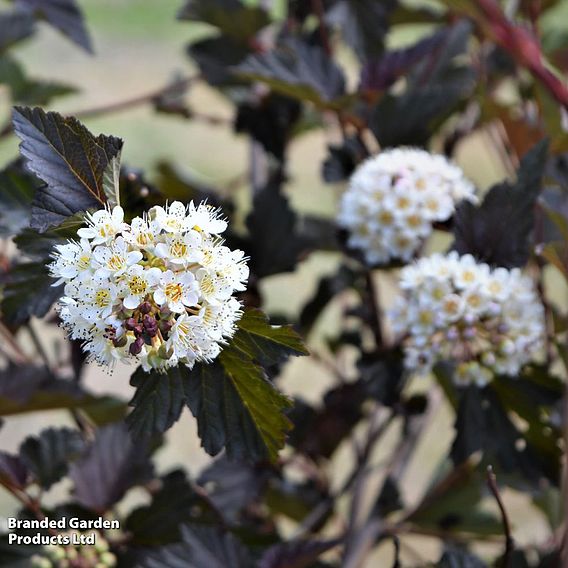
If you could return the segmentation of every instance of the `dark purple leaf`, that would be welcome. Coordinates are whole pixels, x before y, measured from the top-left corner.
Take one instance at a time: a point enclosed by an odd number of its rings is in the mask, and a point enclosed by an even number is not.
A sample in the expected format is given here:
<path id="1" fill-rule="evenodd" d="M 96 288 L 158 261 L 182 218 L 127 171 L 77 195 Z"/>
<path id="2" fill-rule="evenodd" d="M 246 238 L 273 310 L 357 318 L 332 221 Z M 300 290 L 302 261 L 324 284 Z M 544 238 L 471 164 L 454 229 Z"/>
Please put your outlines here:
<path id="1" fill-rule="evenodd" d="M 56 429 L 51 428 L 41 432 L 39 436 L 26 438 L 20 447 L 20 457 L 41 487 L 47 490 L 67 473 L 70 462 L 79 457 L 84 448 L 84 442 L 79 432 L 65 428 Z"/>
<path id="2" fill-rule="evenodd" d="M 308 568 L 317 560 L 319 556 L 337 546 L 341 541 L 337 539 L 329 540 L 293 541 L 276 545 L 268 549 L 261 558 L 258 564 L 258 568 Z"/>
<path id="3" fill-rule="evenodd" d="M 427 57 L 435 57 L 435 51 L 444 44 L 448 33 L 448 29 L 443 29 L 409 47 L 385 52 L 382 56 L 367 60 L 362 67 L 360 85 L 360 90 L 384 90 L 388 88 L 417 63 Z"/>
<path id="4" fill-rule="evenodd" d="M 105 173 L 119 157 L 122 147 L 122 141 L 116 137 L 100 135 L 96 138 L 75 118 L 65 117 L 53 112 L 45 112 L 39 108 L 15 107 L 13 114 L 14 130 L 21 140 L 20 152 L 27 160 L 27 168 L 44 181 L 47 185 L 37 190 L 32 206 L 32 214 L 31 227 L 43 232 L 50 227 L 61 224 L 67 217 L 90 208 L 102 208 L 107 200 L 104 188 Z"/>
<path id="5" fill-rule="evenodd" d="M 345 77 L 341 70 L 322 48 L 311 45 L 306 41 L 297 37 L 291 37 L 284 40 L 273 50 L 265 53 L 251 55 L 242 63 L 234 68 L 236 75 L 251 81 L 260 81 L 265 83 L 276 92 L 305 101 L 309 101 L 321 107 L 340 105 L 340 100 L 345 94 Z"/>
<path id="6" fill-rule="evenodd" d="M 483 261 L 495 266 L 512 267 L 525 266 L 530 254 L 530 238 L 534 223 L 534 212 L 535 204 L 542 187 L 542 178 L 546 162 L 548 144 L 546 140 L 540 142 L 523 157 L 517 176 L 517 181 L 513 184 L 507 182 L 496 185 L 487 194 L 479 207 L 467 202 L 463 203 L 456 211 L 453 229 L 455 240 L 452 248 L 462 255 L 468 253 Z"/>
<path id="7" fill-rule="evenodd" d="M 74 484 L 74 495 L 79 504 L 98 512 L 106 511 L 121 499 L 129 488 L 145 482 L 152 477 L 153 469 L 148 457 L 148 452 L 145 445 L 133 442 L 123 422 L 106 426 L 98 430 L 95 440 L 84 457 L 72 464 L 70 470 L 70 477 Z"/>
<path id="8" fill-rule="evenodd" d="M 4 52 L 14 44 L 30 36 L 34 30 L 34 21 L 30 14 L 22 10 L 15 10 L 13 11 L 0 13 L 0 53 Z"/>
<path id="9" fill-rule="evenodd" d="M 142 568 L 250 568 L 251 562 L 248 552 L 240 542 L 232 535 L 228 533 L 223 533 L 220 529 L 187 525 L 182 527 L 181 532 L 182 539 L 181 543 L 165 547 L 149 555 L 141 564 Z"/>
<path id="10" fill-rule="evenodd" d="M 66 36 L 89 53 L 93 53 L 92 43 L 88 32 L 85 26 L 83 15 L 76 0 L 16 0 L 16 6 L 28 11 L 38 17 L 44 19 Z"/>
<path id="11" fill-rule="evenodd" d="M 29 484 L 29 472 L 25 465 L 19 457 L 15 455 L 11 455 L 3 451 L 0 451 L 0 477 L 11 486 L 21 490 Z"/>

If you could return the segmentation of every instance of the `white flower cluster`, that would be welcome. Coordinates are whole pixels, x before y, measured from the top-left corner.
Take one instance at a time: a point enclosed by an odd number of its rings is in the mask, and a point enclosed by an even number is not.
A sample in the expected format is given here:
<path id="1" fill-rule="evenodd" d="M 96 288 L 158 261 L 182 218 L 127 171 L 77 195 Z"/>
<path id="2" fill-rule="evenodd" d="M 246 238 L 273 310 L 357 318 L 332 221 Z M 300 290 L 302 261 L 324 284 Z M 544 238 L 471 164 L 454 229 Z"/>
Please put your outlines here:
<path id="1" fill-rule="evenodd" d="M 447 220 L 452 216 L 457 202 L 465 199 L 475 201 L 474 187 L 464 176 L 462 170 L 441 155 L 434 155 L 420 149 L 408 148 L 397 148 L 382 152 L 364 162 L 355 172 L 351 178 L 349 187 L 342 197 L 337 223 L 348 231 L 348 246 L 361 250 L 367 263 L 373 265 L 386 263 L 393 259 L 409 262 L 423 242 L 432 233 L 432 223 Z"/>
<path id="2" fill-rule="evenodd" d="M 435 254 L 402 269 L 400 285 L 405 294 L 398 301 L 390 317 L 395 333 L 404 336 L 405 364 L 408 369 L 421 374 L 428 373 L 437 362 L 446 361 L 455 365 L 455 379 L 458 384 L 476 384 L 483 387 L 496 374 L 516 375 L 524 364 L 534 359 L 542 349 L 545 332 L 544 312 L 531 279 L 523 275 L 519 269 L 491 268 L 486 264 L 479 263 L 470 255 L 459 256 L 455 251 L 447 255 Z"/>
<path id="3" fill-rule="evenodd" d="M 232 296 L 234 292 L 245 290 L 249 272 L 243 252 L 230 250 L 219 236 L 228 226 L 220 217 L 220 212 L 206 204 L 184 206 L 181 202 L 175 202 L 165 208 L 153 207 L 146 216 L 134 218 L 130 224 L 125 223 L 123 209 L 101 210 L 86 216 L 87 227 L 78 230 L 80 240 L 57 246 L 50 269 L 58 284 L 65 282 L 64 296 L 59 304 L 59 314 L 72 339 L 84 340 L 84 348 L 100 364 L 112 366 L 115 361 L 138 360 L 146 370 L 153 368 L 162 370 L 180 363 L 192 367 L 196 361 L 210 361 L 217 357 L 223 344 L 234 334 L 236 323 L 242 314 L 240 302 Z"/>

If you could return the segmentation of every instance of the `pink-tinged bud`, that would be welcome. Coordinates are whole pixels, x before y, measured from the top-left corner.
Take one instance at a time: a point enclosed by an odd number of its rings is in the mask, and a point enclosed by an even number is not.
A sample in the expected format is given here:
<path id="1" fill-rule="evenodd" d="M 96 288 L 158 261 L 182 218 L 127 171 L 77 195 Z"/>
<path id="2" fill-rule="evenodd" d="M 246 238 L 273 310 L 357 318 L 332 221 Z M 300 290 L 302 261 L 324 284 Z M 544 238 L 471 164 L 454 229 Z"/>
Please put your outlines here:
<path id="1" fill-rule="evenodd" d="M 161 332 L 167 334 L 171 329 L 173 324 L 168 320 L 160 320 L 159 324 L 159 328 Z"/>
<path id="2" fill-rule="evenodd" d="M 142 314 L 147 314 L 152 310 L 152 306 L 150 302 L 149 302 L 146 301 L 141 304 L 140 303 L 139 309 Z"/>
<path id="3" fill-rule="evenodd" d="M 155 318 L 147 314 L 143 318 L 143 324 L 144 328 L 150 337 L 154 337 L 157 333 L 158 329 L 158 323 Z"/>
<path id="4" fill-rule="evenodd" d="M 129 349 L 129 353 L 134 356 L 138 355 L 141 352 L 144 345 L 144 340 L 142 337 L 138 337 L 130 346 Z"/>
<path id="5" fill-rule="evenodd" d="M 133 331 L 137 328 L 138 323 L 135 319 L 131 317 L 124 322 L 124 327 L 129 331 Z"/>

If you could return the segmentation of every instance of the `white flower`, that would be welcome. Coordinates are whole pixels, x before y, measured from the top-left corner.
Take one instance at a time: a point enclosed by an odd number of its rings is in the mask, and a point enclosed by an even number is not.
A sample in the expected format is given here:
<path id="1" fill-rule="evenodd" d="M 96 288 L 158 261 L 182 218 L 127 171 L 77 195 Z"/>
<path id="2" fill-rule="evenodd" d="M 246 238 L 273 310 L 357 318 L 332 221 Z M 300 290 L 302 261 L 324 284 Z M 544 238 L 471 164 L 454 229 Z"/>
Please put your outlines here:
<path id="1" fill-rule="evenodd" d="M 124 296 L 123 303 L 124 307 L 128 309 L 136 309 L 151 293 L 163 274 L 161 270 L 157 268 L 144 269 L 144 267 L 138 264 L 134 264 L 127 271 L 121 281 Z"/>
<path id="2" fill-rule="evenodd" d="M 545 334 L 544 311 L 531 280 L 517 269 L 509 270 L 502 268 L 491 269 L 488 265 L 478 262 L 470 255 L 460 256 L 454 252 L 445 256 L 438 254 L 422 259 L 402 270 L 400 284 L 404 296 L 398 299 L 390 316 L 393 331 L 404 338 L 405 366 L 416 374 L 428 373 L 436 363 L 442 361 L 452 363 L 455 369 L 454 377 L 457 384 L 475 384 L 483 387 L 496 374 L 516 375 L 525 364 L 537 358 L 541 352 Z"/>
<path id="3" fill-rule="evenodd" d="M 166 259 L 173 264 L 186 265 L 193 262 L 199 262 L 202 256 L 201 245 L 201 238 L 198 232 L 191 230 L 184 234 L 178 234 L 166 237 L 166 242 L 160 242 L 155 248 L 156 256 Z"/>
<path id="4" fill-rule="evenodd" d="M 475 201 L 474 187 L 464 176 L 462 171 L 443 156 L 431 154 L 423 150 L 411 148 L 399 148 L 384 151 L 363 163 L 352 176 L 348 190 L 343 194 L 337 218 L 338 224 L 348 232 L 348 245 L 362 251 L 367 264 L 385 263 L 397 259 L 407 262 L 415 255 L 431 232 L 433 223 L 450 219 L 458 202 L 464 199 Z"/>
<path id="5" fill-rule="evenodd" d="M 153 295 L 154 301 L 160 306 L 166 305 L 172 311 L 178 313 L 184 313 L 187 307 L 195 306 L 198 302 L 199 297 L 198 290 L 198 286 L 194 275 L 190 272 L 186 272 L 177 274 L 169 270 L 162 273 L 158 281 L 157 288 Z"/>
<path id="6" fill-rule="evenodd" d="M 55 246 L 50 272 L 57 283 L 65 283 L 64 294 L 59 304 L 59 315 L 71 338 L 82 340 L 84 349 L 92 360 L 111 368 L 117 361 L 126 362 L 134 360 L 146 370 L 164 371 L 179 364 L 191 367 L 198 361 L 211 362 L 235 332 L 237 322 L 242 314 L 240 302 L 233 297 L 233 293 L 245 290 L 249 272 L 243 251 L 231 251 L 218 235 L 228 226 L 220 217 L 219 211 L 205 204 L 185 206 L 177 201 L 164 208 L 156 207 L 147 215 L 135 218 L 130 226 L 124 222 L 122 209 L 100 211 L 86 217 L 87 227 L 79 230 L 81 240 Z"/>
<path id="7" fill-rule="evenodd" d="M 158 206 L 154 207 L 152 211 L 155 216 L 155 221 L 158 227 L 168 233 L 178 233 L 183 232 L 191 228 L 187 216 L 187 211 L 185 206 L 180 202 L 175 201 L 165 208 Z"/>
<path id="8" fill-rule="evenodd" d="M 88 239 L 82 238 L 79 243 L 72 241 L 67 244 L 55 246 L 56 252 L 54 256 L 55 260 L 49 267 L 51 275 L 58 280 L 52 285 L 56 286 L 66 281 L 68 281 L 80 275 L 84 278 L 90 276 L 90 272 L 92 257 L 92 248 Z"/>
<path id="9" fill-rule="evenodd" d="M 107 318 L 111 315 L 117 296 L 117 289 L 115 285 L 103 279 L 96 278 L 92 280 L 81 284 L 78 289 L 78 303 L 82 306 L 81 313 L 82 317 L 89 321 L 94 321 Z"/>
<path id="10" fill-rule="evenodd" d="M 205 203 L 201 203 L 197 207 L 191 202 L 188 208 L 188 223 L 190 227 L 197 231 L 217 235 L 225 231 L 227 227 L 227 222 L 221 218 L 221 211 Z"/>
<path id="11" fill-rule="evenodd" d="M 143 257 L 142 253 L 137 250 L 129 250 L 128 244 L 122 237 L 118 237 L 109 247 L 100 245 L 96 247 L 93 253 L 94 264 L 96 268 L 95 275 L 100 278 L 108 277 L 112 276 L 117 277 L 121 275 L 131 266 L 139 262 Z"/>
<path id="12" fill-rule="evenodd" d="M 111 211 L 105 209 L 97 211 L 93 214 L 87 213 L 86 220 L 88 227 L 79 229 L 77 234 L 82 238 L 86 238 L 92 240 L 93 245 L 111 242 L 117 234 L 127 229 L 128 225 L 124 223 L 124 211 L 119 205 Z"/>

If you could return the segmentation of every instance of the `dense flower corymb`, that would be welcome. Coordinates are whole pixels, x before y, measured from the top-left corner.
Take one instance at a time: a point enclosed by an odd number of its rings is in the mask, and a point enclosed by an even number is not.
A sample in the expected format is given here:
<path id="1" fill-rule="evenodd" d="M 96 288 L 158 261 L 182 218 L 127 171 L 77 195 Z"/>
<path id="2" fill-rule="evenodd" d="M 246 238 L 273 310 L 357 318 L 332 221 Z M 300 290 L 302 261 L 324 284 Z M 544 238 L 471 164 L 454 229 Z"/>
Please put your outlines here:
<path id="1" fill-rule="evenodd" d="M 145 369 L 163 369 L 180 364 L 192 367 L 196 361 L 211 361 L 219 354 L 221 347 L 234 333 L 236 323 L 241 315 L 241 304 L 232 294 L 246 289 L 248 269 L 243 252 L 227 248 L 219 236 L 228 226 L 218 211 L 206 204 L 184 206 L 178 201 L 164 208 L 156 206 L 145 215 L 125 224 L 123 209 L 101 210 L 86 216 L 87 227 L 78 230 L 79 240 L 57 246 L 50 269 L 57 284 L 65 283 L 64 296 L 59 303 L 59 314 L 71 338 L 84 341 L 84 348 L 99 364 L 112 365 L 116 361 L 138 360 Z"/>
<path id="2" fill-rule="evenodd" d="M 402 269 L 400 284 L 404 294 L 390 315 L 394 331 L 404 337 L 405 363 L 408 370 L 427 374 L 437 362 L 445 361 L 455 364 L 455 381 L 463 385 L 473 383 L 483 386 L 496 374 L 516 375 L 523 365 L 537 357 L 542 348 L 545 331 L 544 310 L 535 291 L 533 282 L 518 269 L 491 268 L 486 264 L 479 263 L 470 255 L 460 256 L 454 252 L 444 256 L 437 253 Z"/>
<path id="3" fill-rule="evenodd" d="M 432 232 L 432 223 L 446 220 L 452 216 L 456 203 L 465 199 L 474 200 L 474 187 L 464 176 L 462 170 L 441 155 L 433 155 L 423 150 L 410 148 L 398 148 L 385 151 L 365 161 L 355 172 L 351 178 L 349 188 L 342 197 L 338 217 L 338 224 L 348 231 L 348 245 L 362 252 L 367 263 L 372 265 L 386 263 L 394 259 L 408 262 L 418 250 L 423 242 Z"/>

